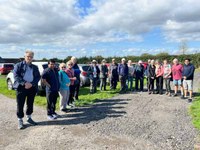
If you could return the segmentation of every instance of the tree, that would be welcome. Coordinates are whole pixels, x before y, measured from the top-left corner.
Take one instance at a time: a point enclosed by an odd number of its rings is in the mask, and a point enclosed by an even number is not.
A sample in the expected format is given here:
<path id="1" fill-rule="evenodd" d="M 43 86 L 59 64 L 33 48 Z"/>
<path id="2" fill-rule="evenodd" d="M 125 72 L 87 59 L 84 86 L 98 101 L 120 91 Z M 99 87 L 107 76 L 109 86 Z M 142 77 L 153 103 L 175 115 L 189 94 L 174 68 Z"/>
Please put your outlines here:
<path id="1" fill-rule="evenodd" d="M 181 54 L 185 55 L 188 49 L 187 42 L 184 40 L 182 40 L 179 47 L 180 54 Z"/>

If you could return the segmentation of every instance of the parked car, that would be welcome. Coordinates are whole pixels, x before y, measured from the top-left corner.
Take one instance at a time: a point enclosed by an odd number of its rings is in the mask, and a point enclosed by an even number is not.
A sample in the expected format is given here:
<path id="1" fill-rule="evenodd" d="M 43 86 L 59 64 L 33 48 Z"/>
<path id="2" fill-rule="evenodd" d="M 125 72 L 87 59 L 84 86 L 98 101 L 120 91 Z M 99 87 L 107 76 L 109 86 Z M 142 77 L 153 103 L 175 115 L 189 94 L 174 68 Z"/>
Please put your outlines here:
<path id="1" fill-rule="evenodd" d="M 6 78 L 7 84 L 7 86 L 8 90 L 12 90 L 13 88 L 14 80 L 14 76 L 13 71 L 9 73 Z M 43 70 L 47 68 L 48 67 L 48 63 L 46 62 L 32 62 L 32 64 L 37 65 L 39 70 L 40 74 L 42 74 Z M 38 83 L 38 87 L 39 91 L 43 91 L 45 88 L 43 84 L 41 83 L 41 79 Z"/>
<path id="2" fill-rule="evenodd" d="M 14 64 L 12 63 L 0 63 L 0 75 L 3 74 L 7 74 L 11 71 L 13 70 L 14 66 Z"/>
<path id="3" fill-rule="evenodd" d="M 88 68 L 91 67 L 87 64 L 78 64 L 80 71 L 81 69 L 80 80 L 80 86 L 89 85 L 90 85 L 89 73 Z"/>

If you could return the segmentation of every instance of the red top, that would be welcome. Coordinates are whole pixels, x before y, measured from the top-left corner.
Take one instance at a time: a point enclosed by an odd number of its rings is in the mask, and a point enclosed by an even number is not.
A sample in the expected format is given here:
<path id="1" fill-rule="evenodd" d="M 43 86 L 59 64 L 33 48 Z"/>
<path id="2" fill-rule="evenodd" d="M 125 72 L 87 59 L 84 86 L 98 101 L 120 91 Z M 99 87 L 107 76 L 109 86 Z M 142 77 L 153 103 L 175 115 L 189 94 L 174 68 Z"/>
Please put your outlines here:
<path id="1" fill-rule="evenodd" d="M 76 80 L 72 79 L 74 76 L 74 70 L 72 69 L 68 69 L 70 68 L 66 69 L 65 71 L 67 74 L 70 80 L 70 84 L 73 85 L 74 85 L 74 81 Z"/>
<path id="2" fill-rule="evenodd" d="M 176 64 L 178 65 L 173 65 L 172 67 L 172 71 L 173 79 L 178 80 L 182 79 L 183 66 L 180 64 Z"/>

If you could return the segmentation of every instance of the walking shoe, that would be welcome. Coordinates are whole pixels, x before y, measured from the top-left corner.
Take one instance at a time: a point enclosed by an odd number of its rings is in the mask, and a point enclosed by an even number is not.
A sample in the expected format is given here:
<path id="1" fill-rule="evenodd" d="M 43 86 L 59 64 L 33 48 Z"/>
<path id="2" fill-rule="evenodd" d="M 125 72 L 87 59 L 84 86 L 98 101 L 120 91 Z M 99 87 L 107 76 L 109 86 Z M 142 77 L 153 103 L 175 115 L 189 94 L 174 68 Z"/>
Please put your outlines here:
<path id="1" fill-rule="evenodd" d="M 64 108 L 60 110 L 63 112 L 67 112 L 68 111 L 67 108 Z"/>
<path id="2" fill-rule="evenodd" d="M 28 123 L 34 126 L 38 124 L 36 122 L 31 119 L 33 118 L 28 118 L 27 121 Z"/>
<path id="3" fill-rule="evenodd" d="M 168 95 L 168 92 L 166 92 L 165 95 Z"/>
<path id="4" fill-rule="evenodd" d="M 47 115 L 47 119 L 50 120 L 55 120 L 55 118 L 51 115 Z"/>
<path id="5" fill-rule="evenodd" d="M 184 95 L 181 95 L 180 99 L 181 97 L 181 99 L 185 99 Z"/>
<path id="6" fill-rule="evenodd" d="M 24 120 L 20 119 L 18 121 L 18 129 L 21 129 L 19 130 L 24 129 L 23 121 Z"/>
<path id="7" fill-rule="evenodd" d="M 53 119 L 56 119 L 60 116 L 56 113 L 55 113 L 51 115 L 55 118 Z"/>
<path id="8" fill-rule="evenodd" d="M 171 96 L 175 97 L 177 96 L 177 93 L 176 93 Z"/>
<path id="9" fill-rule="evenodd" d="M 192 101 L 192 99 L 190 97 L 188 100 L 188 103 L 191 103 Z"/>
<path id="10" fill-rule="evenodd" d="M 68 108 L 66 109 L 71 109 L 73 107 L 70 105 L 65 106 Z"/>

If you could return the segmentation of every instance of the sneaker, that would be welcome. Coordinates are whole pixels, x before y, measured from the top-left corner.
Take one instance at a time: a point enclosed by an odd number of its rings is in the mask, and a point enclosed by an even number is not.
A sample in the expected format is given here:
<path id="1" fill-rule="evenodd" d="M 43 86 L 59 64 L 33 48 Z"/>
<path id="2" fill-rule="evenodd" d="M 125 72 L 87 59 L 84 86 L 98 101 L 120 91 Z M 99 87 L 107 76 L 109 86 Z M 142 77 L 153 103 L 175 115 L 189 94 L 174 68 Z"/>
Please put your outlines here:
<path id="1" fill-rule="evenodd" d="M 63 112 L 67 112 L 68 111 L 67 108 L 64 108 L 60 110 Z"/>
<path id="2" fill-rule="evenodd" d="M 188 100 L 188 103 L 191 103 L 192 101 L 192 99 L 190 97 Z"/>
<path id="3" fill-rule="evenodd" d="M 51 115 L 47 115 L 47 119 L 50 120 L 55 120 L 55 118 Z"/>
<path id="4" fill-rule="evenodd" d="M 24 129 L 23 121 L 24 120 L 20 119 L 18 121 L 18 129 L 21 129 L 19 130 Z"/>
<path id="5" fill-rule="evenodd" d="M 34 126 L 38 124 L 36 122 L 31 119 L 33 118 L 28 118 L 27 121 L 28 123 Z"/>
<path id="6" fill-rule="evenodd" d="M 66 107 L 67 109 L 71 109 L 73 107 L 71 105 L 67 105 Z"/>
<path id="7" fill-rule="evenodd" d="M 166 92 L 165 95 L 168 95 L 170 93 Z"/>
<path id="8" fill-rule="evenodd" d="M 176 93 L 171 96 L 175 97 L 177 96 L 177 93 Z"/>
<path id="9" fill-rule="evenodd" d="M 55 118 L 53 119 L 56 119 L 60 116 L 56 113 L 55 113 L 51 115 Z"/>
<path id="10" fill-rule="evenodd" d="M 184 95 L 181 95 L 180 99 L 181 97 L 181 99 L 185 99 Z"/>

